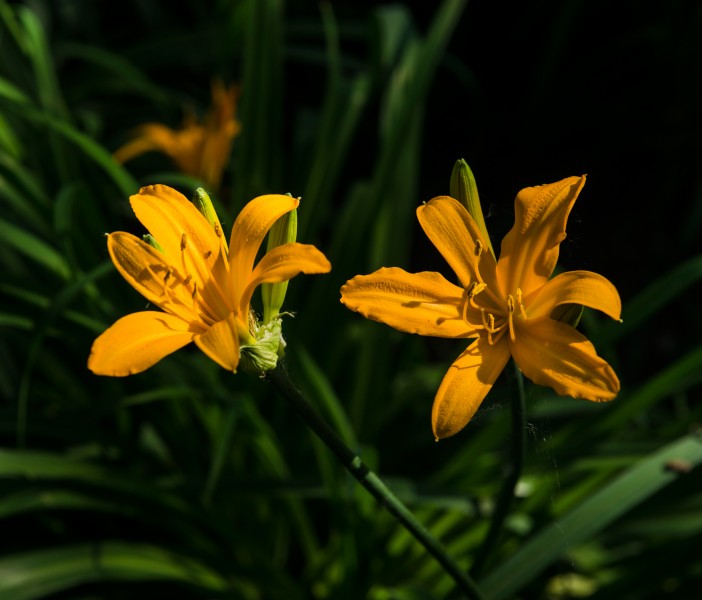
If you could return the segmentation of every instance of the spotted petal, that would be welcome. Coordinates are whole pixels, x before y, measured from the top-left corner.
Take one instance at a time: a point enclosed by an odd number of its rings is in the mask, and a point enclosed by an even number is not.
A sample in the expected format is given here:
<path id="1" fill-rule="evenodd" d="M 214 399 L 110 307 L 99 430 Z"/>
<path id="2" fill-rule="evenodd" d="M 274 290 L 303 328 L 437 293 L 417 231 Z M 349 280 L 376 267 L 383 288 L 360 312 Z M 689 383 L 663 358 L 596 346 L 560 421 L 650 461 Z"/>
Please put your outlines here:
<path id="1" fill-rule="evenodd" d="M 517 364 L 527 378 L 540 385 L 551 387 L 560 395 L 582 398 L 597 402 L 612 400 L 617 394 L 620 387 L 618 378 L 608 363 L 597 355 L 593 345 L 581 334 L 570 326 L 548 318 L 521 321 L 517 330 L 515 343 L 510 342 L 511 352 Z"/>
<path id="2" fill-rule="evenodd" d="M 164 313 L 152 311 L 144 311 L 130 314 L 120 319 L 97 338 L 93 344 L 88 361 L 88 368 L 97 375 L 126 376 L 142 372 L 166 356 L 191 342 L 195 334 L 188 323 L 177 317 Z"/>
<path id="3" fill-rule="evenodd" d="M 621 302 L 618 292 L 611 282 L 599 274 L 587 271 L 568 271 L 560 274 L 547 282 L 541 289 L 537 291 L 533 300 L 527 299 L 529 318 L 537 318 L 549 316 L 555 307 L 564 304 L 576 304 L 599 310 L 616 320 L 620 319 L 621 311 Z"/>
<path id="4" fill-rule="evenodd" d="M 348 308 L 357 312 L 370 319 L 381 322 L 401 331 L 422 335 L 451 338 L 464 338 L 476 334 L 477 329 L 464 321 L 462 313 L 464 291 L 459 287 L 449 282 L 440 274 L 432 272 L 409 273 L 399 268 L 383 268 L 369 275 L 359 275 L 348 281 L 341 289 L 341 301 Z"/>
<path id="5" fill-rule="evenodd" d="M 458 358 L 451 366 L 445 376 L 437 392 L 432 409 L 432 426 L 436 440 L 452 436 L 464 428 L 473 416 L 506 364 L 510 356 L 509 347 L 504 338 L 494 345 L 489 345 L 487 336 L 479 336 Z"/>
<path id="6" fill-rule="evenodd" d="M 473 281 L 485 281 L 491 288 L 494 284 L 495 262 L 487 242 L 467 210 L 456 200 L 447 196 L 440 196 L 417 208 L 417 217 L 425 233 L 454 271 L 463 286 L 467 288 Z"/>
<path id="7" fill-rule="evenodd" d="M 213 228 L 195 206 L 176 190 L 164 185 L 153 185 L 142 188 L 139 193 L 130 197 L 131 205 L 137 217 L 155 239 L 172 262 L 176 264 L 182 264 L 182 268 L 198 282 L 198 288 L 202 288 L 206 283 L 213 265 L 219 255 L 220 241 Z"/>
<path id="8" fill-rule="evenodd" d="M 571 177 L 555 183 L 527 188 L 520 191 L 515 201 L 515 222 L 513 227 L 503 240 L 497 268 L 497 277 L 503 294 L 514 294 L 519 287 L 525 297 L 546 283 L 553 271 L 559 255 L 559 246 L 566 236 L 565 228 L 568 216 L 577 197 L 585 182 L 585 176 L 580 177 Z"/>
<path id="9" fill-rule="evenodd" d="M 151 303 L 187 321 L 197 321 L 198 317 L 193 308 L 191 293 L 183 281 L 184 277 L 177 267 L 170 263 L 166 256 L 135 236 L 125 232 L 114 232 L 108 236 L 108 250 L 115 266 L 127 282 Z"/>

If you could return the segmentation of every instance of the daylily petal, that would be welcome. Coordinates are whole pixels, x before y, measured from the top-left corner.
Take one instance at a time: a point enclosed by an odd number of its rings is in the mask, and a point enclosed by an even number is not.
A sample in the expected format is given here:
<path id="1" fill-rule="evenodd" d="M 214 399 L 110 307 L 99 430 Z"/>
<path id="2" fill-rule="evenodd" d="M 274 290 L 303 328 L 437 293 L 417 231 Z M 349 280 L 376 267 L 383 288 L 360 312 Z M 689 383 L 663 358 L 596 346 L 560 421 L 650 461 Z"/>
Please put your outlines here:
<path id="1" fill-rule="evenodd" d="M 120 273 L 130 285 L 150 302 L 186 321 L 197 321 L 198 317 L 193 307 L 191 292 L 184 283 L 184 277 L 177 267 L 171 264 L 165 255 L 134 235 L 124 232 L 114 232 L 108 236 L 107 247 L 113 262 Z"/>
<path id="2" fill-rule="evenodd" d="M 166 152 L 174 143 L 175 132 L 171 129 L 161 124 L 153 123 L 143 125 L 137 129 L 137 136 L 116 150 L 113 155 L 116 161 L 122 163 L 126 162 L 144 153 L 155 150 Z"/>
<path id="3" fill-rule="evenodd" d="M 195 206 L 176 190 L 164 185 L 152 185 L 142 188 L 137 194 L 130 197 L 131 205 L 137 217 L 161 246 L 165 253 L 174 264 L 182 265 L 181 269 L 198 281 L 198 287 L 202 287 L 206 282 L 209 271 L 219 255 L 220 241 L 213 228 Z"/>
<path id="4" fill-rule="evenodd" d="M 550 280 L 539 290 L 535 294 L 533 300 L 527 298 L 525 303 L 528 308 L 528 318 L 548 317 L 554 308 L 563 304 L 578 304 L 599 310 L 616 320 L 620 319 L 621 311 L 621 302 L 618 292 L 611 282 L 599 274 L 587 271 L 571 271 L 562 273 Z"/>
<path id="5" fill-rule="evenodd" d="M 527 378 L 537 384 L 553 388 L 558 394 L 595 401 L 608 401 L 616 396 L 620 387 L 618 378 L 608 363 L 597 355 L 593 345 L 580 333 L 568 325 L 546 318 L 520 321 L 516 333 L 516 342 L 509 344 L 513 356 L 517 364 Z"/>
<path id="6" fill-rule="evenodd" d="M 451 366 L 443 379 L 435 398 L 432 410 L 432 424 L 434 436 L 437 440 L 452 436 L 465 427 L 475 413 L 506 364 L 510 356 L 509 347 L 504 337 L 494 345 L 489 344 L 486 336 L 479 336 L 458 358 Z"/>
<path id="7" fill-rule="evenodd" d="M 195 335 L 188 323 L 173 315 L 152 311 L 145 311 L 130 314 L 120 319 L 97 338 L 93 344 L 88 361 L 88 368 L 97 375 L 126 376 L 142 372 L 166 356 L 190 343 Z"/>
<path id="8" fill-rule="evenodd" d="M 463 286 L 467 288 L 472 282 L 482 281 L 493 287 L 495 280 L 495 261 L 489 249 L 489 245 L 482 235 L 478 227 L 466 209 L 456 200 L 447 196 L 440 196 L 417 208 L 417 217 L 425 233 L 454 271 Z"/>
<path id="9" fill-rule="evenodd" d="M 384 323 L 401 331 L 429 336 L 453 338 L 465 338 L 476 334 L 477 328 L 470 325 L 463 319 L 464 290 L 448 281 L 438 273 L 432 272 L 409 273 L 399 268 L 382 268 L 369 275 L 359 275 L 348 281 L 341 289 L 341 302 L 348 308 L 361 314 L 367 318 Z"/>
<path id="10" fill-rule="evenodd" d="M 585 182 L 585 176 L 580 177 L 571 177 L 555 183 L 527 188 L 520 191 L 515 200 L 515 222 L 513 227 L 503 240 L 497 268 L 497 277 L 503 294 L 514 294 L 519 287 L 525 297 L 538 288 L 545 284 L 551 275 L 558 259 L 559 245 L 566 237 L 565 229 L 568 216 L 577 197 Z"/>
<path id="11" fill-rule="evenodd" d="M 231 371 L 236 372 L 239 361 L 239 350 L 240 344 L 238 332 L 243 325 L 238 323 L 234 314 L 230 313 L 227 318 L 214 324 L 205 333 L 195 336 L 194 340 L 198 347 L 210 358 L 224 368 Z"/>
<path id="12" fill-rule="evenodd" d="M 310 274 L 328 273 L 331 269 L 331 265 L 322 252 L 312 245 L 296 243 L 288 243 L 274 248 L 263 256 L 254 270 L 241 298 L 239 308 L 239 314 L 248 314 L 248 308 L 251 297 L 256 287 L 263 283 L 275 283 L 289 280 L 301 273 Z"/>
<path id="13" fill-rule="evenodd" d="M 255 258 L 263 239 L 276 220 L 284 214 L 296 208 L 299 204 L 298 200 L 286 195 L 267 195 L 257 197 L 246 205 L 237 218 L 232 228 L 229 247 L 230 269 L 236 290 L 233 290 L 238 303 L 251 277 Z"/>

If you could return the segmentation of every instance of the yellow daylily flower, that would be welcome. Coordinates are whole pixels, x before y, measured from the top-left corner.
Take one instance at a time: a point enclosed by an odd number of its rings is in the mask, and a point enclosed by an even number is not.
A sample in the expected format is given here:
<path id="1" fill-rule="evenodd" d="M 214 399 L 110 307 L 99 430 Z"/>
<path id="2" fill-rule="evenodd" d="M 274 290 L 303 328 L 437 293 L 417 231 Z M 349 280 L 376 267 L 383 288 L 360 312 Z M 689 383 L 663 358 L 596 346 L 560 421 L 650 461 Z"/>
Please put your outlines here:
<path id="1" fill-rule="evenodd" d="M 169 156 L 182 172 L 197 177 L 211 189 L 218 189 L 229 157 L 233 140 L 241 130 L 240 122 L 235 118 L 238 93 L 236 86 L 225 87 L 222 82 L 216 81 L 212 83 L 212 106 L 201 122 L 193 115 L 187 115 L 182 128 L 174 130 L 160 123 L 149 123 L 142 125 L 135 130 L 135 137 L 116 151 L 113 156 L 118 162 L 123 163 L 149 151 L 157 151 Z"/>
<path id="2" fill-rule="evenodd" d="M 600 310 L 614 319 L 620 319 L 621 304 L 617 289 L 604 277 L 588 271 L 565 272 L 550 279 L 556 264 L 569 213 L 585 181 L 584 177 L 571 177 L 555 183 L 523 189 L 515 199 L 515 224 L 503 240 L 499 260 L 495 260 L 480 229 L 463 205 L 451 197 L 436 197 L 416 210 L 423 230 L 454 271 L 460 283 L 455 285 L 436 272 L 409 273 L 399 268 L 383 268 L 370 275 L 354 277 L 341 288 L 342 304 L 368 318 L 382 322 L 404 332 L 448 338 L 476 338 L 449 368 L 435 397 L 432 413 L 432 427 L 436 439 L 453 436 L 469 422 L 511 356 L 526 377 L 538 384 L 551 387 L 559 394 L 596 401 L 609 401 L 619 392 L 619 380 L 609 364 L 597 355 L 593 345 L 573 327 L 551 318 L 554 308 L 567 304 L 577 304 Z"/>
<path id="3" fill-rule="evenodd" d="M 210 358 L 225 369 L 236 372 L 242 348 L 256 345 L 257 323 L 251 318 L 250 303 L 253 292 L 260 284 L 286 281 L 300 273 L 327 273 L 331 267 L 325 256 L 313 246 L 296 243 L 283 244 L 266 253 L 254 267 L 256 256 L 265 235 L 277 219 L 298 206 L 299 200 L 286 195 L 268 195 L 257 197 L 246 205 L 235 221 L 227 246 L 218 217 L 210 213 L 210 222 L 178 191 L 163 185 L 145 186 L 129 200 L 137 217 L 157 242 L 158 249 L 129 233 L 113 232 L 107 238 L 108 251 L 115 265 L 124 278 L 151 303 L 163 311 L 146 311 L 130 314 L 120 319 L 95 340 L 88 362 L 89 369 L 99 375 L 124 376 L 143 371 L 174 351 L 193 341 Z"/>

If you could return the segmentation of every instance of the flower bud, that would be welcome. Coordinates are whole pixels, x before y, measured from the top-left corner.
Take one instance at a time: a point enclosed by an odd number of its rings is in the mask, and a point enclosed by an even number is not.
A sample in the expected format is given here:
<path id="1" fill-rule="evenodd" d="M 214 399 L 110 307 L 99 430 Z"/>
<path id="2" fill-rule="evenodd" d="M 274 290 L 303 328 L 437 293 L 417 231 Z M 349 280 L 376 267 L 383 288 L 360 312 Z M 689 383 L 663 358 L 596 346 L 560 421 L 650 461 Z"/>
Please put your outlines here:
<path id="1" fill-rule="evenodd" d="M 578 304 L 562 304 L 553 309 L 550 316 L 551 319 L 564 323 L 573 327 L 577 327 L 578 324 L 583 313 L 583 306 Z"/>
<path id="2" fill-rule="evenodd" d="M 267 252 L 279 246 L 296 241 L 297 231 L 297 210 L 295 209 L 280 217 L 272 227 L 268 235 Z M 263 313 L 263 321 L 264 325 L 269 323 L 277 317 L 283 304 L 288 286 L 288 280 L 283 282 L 268 284 L 262 284 Z"/>
<path id="3" fill-rule="evenodd" d="M 207 192 L 202 188 L 196 188 L 193 202 L 201 214 L 205 217 L 208 222 L 215 230 L 219 229 L 221 232 L 221 225 L 213 204 Z"/>
<path id="4" fill-rule="evenodd" d="M 459 159 L 455 164 L 451 175 L 450 186 L 450 195 L 464 205 L 475 222 L 487 243 L 491 253 L 495 258 L 495 254 L 486 227 L 476 184 L 474 176 L 470 168 L 464 159 Z"/>
<path id="5" fill-rule="evenodd" d="M 155 249 L 160 252 L 164 252 L 162 247 L 151 234 L 144 234 L 142 237 L 143 241 L 144 241 Z"/>

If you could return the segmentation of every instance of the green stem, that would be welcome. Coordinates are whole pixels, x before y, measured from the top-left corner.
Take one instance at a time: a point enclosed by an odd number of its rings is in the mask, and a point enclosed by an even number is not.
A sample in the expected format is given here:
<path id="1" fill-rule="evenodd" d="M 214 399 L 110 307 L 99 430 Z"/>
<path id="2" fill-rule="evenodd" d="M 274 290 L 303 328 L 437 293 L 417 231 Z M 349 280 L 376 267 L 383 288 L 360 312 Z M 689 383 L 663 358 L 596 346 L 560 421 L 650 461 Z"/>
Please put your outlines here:
<path id="1" fill-rule="evenodd" d="M 489 529 L 470 572 L 473 577 L 479 577 L 484 570 L 487 560 L 496 544 L 501 533 L 504 522 L 509 512 L 514 496 L 515 489 L 522 471 L 526 446 L 526 426 L 525 387 L 523 375 L 515 363 L 513 363 L 517 382 L 517 394 L 513 397 L 512 406 L 512 456 L 511 467 L 498 498 Z"/>
<path id="2" fill-rule="evenodd" d="M 482 594 L 470 576 L 456 564 L 441 545 L 393 493 L 376 474 L 371 471 L 362 461 L 338 436 L 294 385 L 281 361 L 275 369 L 269 373 L 269 378 L 284 397 L 292 403 L 299 415 L 312 430 L 337 457 L 354 478 L 400 522 L 425 548 L 454 580 L 466 597 L 475 600 L 483 599 Z"/>

